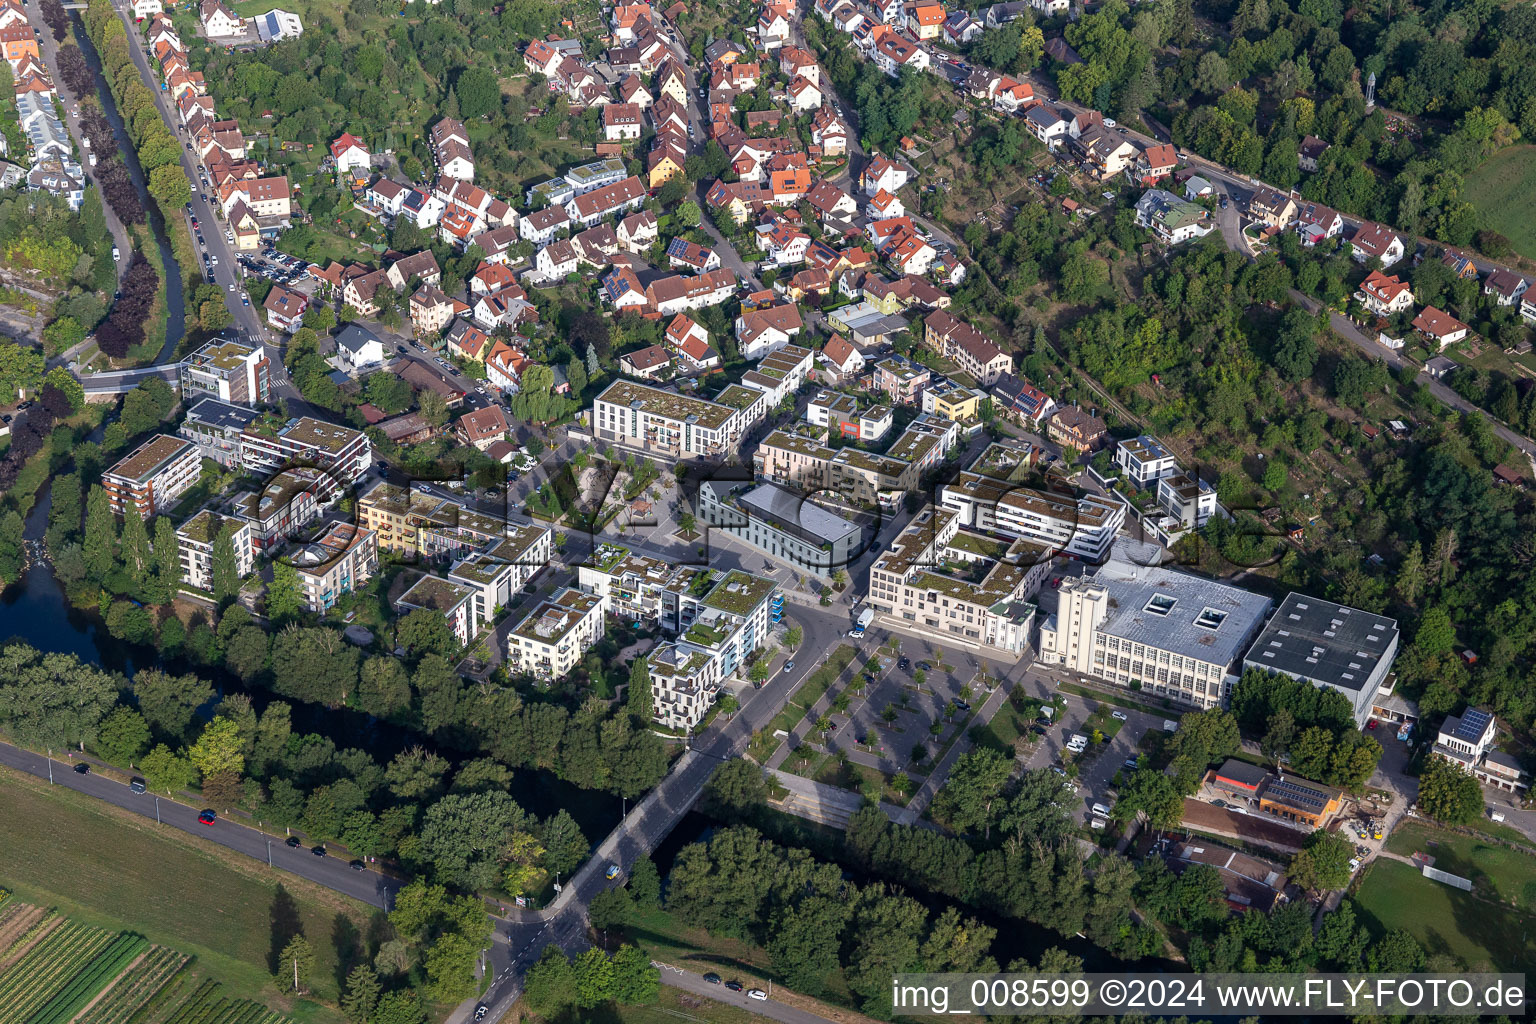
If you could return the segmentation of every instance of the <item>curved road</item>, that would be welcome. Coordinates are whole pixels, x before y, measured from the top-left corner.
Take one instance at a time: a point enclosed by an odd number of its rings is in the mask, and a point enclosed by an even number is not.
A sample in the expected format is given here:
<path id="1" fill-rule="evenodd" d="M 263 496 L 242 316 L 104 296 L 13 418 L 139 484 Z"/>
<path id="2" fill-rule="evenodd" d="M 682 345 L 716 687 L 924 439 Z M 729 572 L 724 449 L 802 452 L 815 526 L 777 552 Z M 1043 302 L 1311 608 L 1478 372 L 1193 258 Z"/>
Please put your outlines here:
<path id="1" fill-rule="evenodd" d="M 148 818 L 157 818 L 162 824 L 203 838 L 258 860 L 270 860 L 271 865 L 367 903 L 388 909 L 402 882 L 371 870 L 354 871 L 341 858 L 315 856 L 307 847 L 288 848 L 283 838 L 221 817 L 211 826 L 202 825 L 197 819 L 200 809 L 161 795 L 133 793 L 127 784 L 101 774 L 77 774 L 72 768 L 81 762 L 51 758 L 0 742 L 0 764 L 48 780 L 51 760 L 52 783 L 80 792 Z"/>

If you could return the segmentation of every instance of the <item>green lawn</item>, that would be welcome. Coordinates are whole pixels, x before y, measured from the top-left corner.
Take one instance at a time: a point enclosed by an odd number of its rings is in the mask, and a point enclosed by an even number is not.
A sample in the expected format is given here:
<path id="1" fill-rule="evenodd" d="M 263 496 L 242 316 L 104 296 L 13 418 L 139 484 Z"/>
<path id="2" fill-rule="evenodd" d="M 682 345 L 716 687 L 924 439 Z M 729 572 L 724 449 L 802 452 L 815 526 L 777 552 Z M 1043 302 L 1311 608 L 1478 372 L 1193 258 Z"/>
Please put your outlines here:
<path id="1" fill-rule="evenodd" d="M 27 902 L 56 908 L 62 913 L 93 926 L 140 932 L 152 941 L 197 957 L 201 967 L 226 985 L 228 995 L 263 1002 L 309 1024 L 342 1024 L 340 1012 L 308 1000 L 284 1000 L 268 972 L 267 960 L 272 943 L 278 880 L 293 899 L 302 928 L 318 955 L 313 987 L 320 999 L 336 999 L 337 948 L 365 934 L 371 913 L 364 905 L 212 845 L 79 794 L 0 768 L 0 821 L 27 823 L 25 828 L 7 828 L 0 868 L 0 884 Z"/>
<path id="2" fill-rule="evenodd" d="M 1363 922 L 1377 935 L 1399 926 L 1415 936 L 1431 955 L 1442 953 L 1455 956 L 1469 967 L 1490 962 L 1498 970 L 1519 970 L 1536 961 L 1536 918 L 1424 877 L 1416 869 L 1399 861 L 1379 859 L 1372 864 L 1356 898 Z"/>
<path id="3" fill-rule="evenodd" d="M 1536 908 L 1536 857 L 1496 844 L 1436 828 L 1420 822 L 1407 822 L 1394 831 L 1387 843 L 1387 850 L 1407 857 L 1418 851 L 1435 857 L 1434 867 L 1472 880 L 1479 895 L 1509 903 L 1528 911 Z"/>
<path id="4" fill-rule="evenodd" d="M 1466 195 L 1478 212 L 1479 225 L 1505 235 L 1517 251 L 1528 257 L 1536 257 L 1536 197 L 1536 145 L 1511 146 L 1495 154 L 1466 176 Z"/>

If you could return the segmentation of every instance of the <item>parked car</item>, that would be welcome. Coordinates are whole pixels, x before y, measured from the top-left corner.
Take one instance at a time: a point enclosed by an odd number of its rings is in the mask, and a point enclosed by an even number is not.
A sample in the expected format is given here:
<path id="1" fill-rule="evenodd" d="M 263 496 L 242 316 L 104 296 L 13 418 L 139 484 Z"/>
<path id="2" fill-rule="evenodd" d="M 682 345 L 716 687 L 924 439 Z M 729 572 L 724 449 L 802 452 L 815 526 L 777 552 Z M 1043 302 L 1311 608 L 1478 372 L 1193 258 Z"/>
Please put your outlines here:
<path id="1" fill-rule="evenodd" d="M 89 774 L 90 770 L 89 765 L 82 762 L 75 765 L 73 770 L 78 774 L 84 775 Z"/>
<path id="2" fill-rule="evenodd" d="M 299 848 L 301 843 L 297 836 L 289 836 L 285 841 L 285 845 L 289 848 Z"/>
<path id="3" fill-rule="evenodd" d="M 1128 715 L 1122 711 L 1116 710 L 1111 713 L 1111 717 L 1122 722 L 1128 721 Z"/>
<path id="4" fill-rule="evenodd" d="M 216 822 L 217 818 L 216 813 L 210 809 L 205 809 L 199 813 L 197 820 L 203 825 L 211 826 Z"/>
<path id="5" fill-rule="evenodd" d="M 711 972 L 704 975 L 703 979 L 706 983 L 713 984 L 721 984 L 722 979 L 718 974 Z"/>
<path id="6" fill-rule="evenodd" d="M 733 979 L 725 983 L 725 987 L 731 991 L 740 992 L 744 990 L 743 984 L 738 981 Z"/>
<path id="7" fill-rule="evenodd" d="M 766 992 L 761 989 L 754 988 L 746 992 L 749 998 L 760 1001 L 766 1001 L 768 997 Z"/>
<path id="8" fill-rule="evenodd" d="M 129 784 L 130 791 L 136 794 L 143 795 L 147 790 L 147 786 L 145 780 L 141 778 L 133 778 Z"/>
<path id="9" fill-rule="evenodd" d="M 784 664 L 783 672 L 787 674 L 794 668 L 795 663 L 792 659 Z"/>

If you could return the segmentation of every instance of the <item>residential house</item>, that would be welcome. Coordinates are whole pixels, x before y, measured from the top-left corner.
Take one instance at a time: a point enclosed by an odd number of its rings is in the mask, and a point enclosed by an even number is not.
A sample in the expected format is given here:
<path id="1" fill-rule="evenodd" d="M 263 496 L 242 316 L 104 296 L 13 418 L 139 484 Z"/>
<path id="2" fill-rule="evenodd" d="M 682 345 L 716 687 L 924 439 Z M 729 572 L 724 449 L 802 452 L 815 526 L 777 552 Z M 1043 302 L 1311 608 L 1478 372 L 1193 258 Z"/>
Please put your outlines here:
<path id="1" fill-rule="evenodd" d="M 605 140 L 610 141 L 625 141 L 638 139 L 642 133 L 644 115 L 640 106 L 633 103 L 611 103 L 603 106 L 602 117 Z"/>
<path id="2" fill-rule="evenodd" d="M 919 40 L 924 41 L 937 38 L 943 30 L 946 14 L 943 5 L 936 0 L 918 0 L 907 8 L 907 19 L 906 23 L 908 31 Z"/>
<path id="3" fill-rule="evenodd" d="M 1300 169 L 1309 173 L 1315 173 L 1318 169 L 1318 160 L 1329 147 L 1328 143 L 1311 135 L 1305 135 L 1298 147 L 1298 165 Z"/>
<path id="4" fill-rule="evenodd" d="M 1025 112 L 1024 119 L 1025 128 L 1050 149 L 1054 150 L 1061 146 L 1068 133 L 1068 122 L 1057 110 L 1044 103 L 1029 107 Z"/>
<path id="5" fill-rule="evenodd" d="M 906 168 L 885 157 L 876 155 L 866 166 L 861 176 L 861 186 L 866 196 L 873 196 L 882 191 L 895 194 L 910 181 L 910 174 Z"/>
<path id="6" fill-rule="evenodd" d="M 245 31 L 244 21 L 232 13 L 221 0 L 202 0 L 200 7 L 200 19 L 206 36 L 213 39 L 226 38 L 243 35 Z"/>
<path id="7" fill-rule="evenodd" d="M 788 345 L 791 339 L 799 335 L 804 326 L 797 306 L 791 302 L 743 312 L 736 320 L 735 332 L 742 357 L 749 360 L 757 360 Z"/>
<path id="8" fill-rule="evenodd" d="M 1354 297 L 1368 309 L 1379 316 L 1388 316 L 1405 311 L 1413 305 L 1414 299 L 1410 284 L 1394 276 L 1387 276 L 1378 271 L 1372 271 L 1364 280 Z"/>
<path id="9" fill-rule="evenodd" d="M 944 32 L 951 45 L 958 47 L 967 46 L 984 32 L 983 25 L 964 11 L 958 10 L 948 13 L 944 23 Z"/>
<path id="10" fill-rule="evenodd" d="M 542 283 L 551 284 L 564 280 L 566 276 L 577 272 L 579 262 L 576 248 L 570 240 L 559 240 L 538 251 L 535 261 L 535 270 Z"/>
<path id="11" fill-rule="evenodd" d="M 523 216 L 519 223 L 519 233 L 523 240 L 529 241 L 536 247 L 546 245 L 555 238 L 558 233 L 569 229 L 572 221 L 565 206 L 552 206 Z"/>
<path id="12" fill-rule="evenodd" d="M 1004 373 L 993 383 L 991 394 L 997 412 L 1026 426 L 1038 430 L 1058 410 L 1055 401 L 1028 382 L 1010 373 Z"/>
<path id="13" fill-rule="evenodd" d="M 397 291 L 403 291 L 413 282 L 430 285 L 438 285 L 441 281 L 441 271 L 432 252 L 428 250 L 423 250 L 415 254 L 394 261 L 387 270 L 386 277 L 389 285 Z"/>
<path id="14" fill-rule="evenodd" d="M 385 348 L 382 340 L 371 332 L 356 324 L 348 324 L 337 337 L 337 354 L 354 372 L 370 367 L 381 365 L 385 358 Z"/>
<path id="15" fill-rule="evenodd" d="M 1309 201 L 1301 204 L 1297 211 L 1296 228 L 1303 245 L 1310 247 L 1330 238 L 1338 237 L 1342 232 L 1344 224 L 1342 216 L 1335 211 L 1321 204 Z"/>
<path id="16" fill-rule="evenodd" d="M 671 366 L 672 358 L 669 352 L 660 345 L 652 345 L 645 348 L 622 355 L 619 360 L 621 371 L 631 376 L 643 379 L 659 379 L 665 376 L 665 371 Z"/>
<path id="17" fill-rule="evenodd" d="M 620 221 L 616 230 L 616 236 L 620 245 L 630 252 L 638 254 L 649 250 L 659 236 L 659 225 L 655 216 L 650 210 L 644 210 L 626 217 Z"/>
<path id="18" fill-rule="evenodd" d="M 263 304 L 269 326 L 282 332 L 291 334 L 302 326 L 302 317 L 308 307 L 308 298 L 302 293 L 290 290 L 280 285 L 274 285 Z"/>
<path id="19" fill-rule="evenodd" d="M 1209 234 L 1214 228 L 1208 212 L 1202 207 L 1161 189 L 1148 189 L 1137 202 L 1135 220 L 1138 226 L 1148 229 L 1165 245 L 1174 245 Z"/>
<path id="20" fill-rule="evenodd" d="M 945 358 L 951 360 L 962 371 L 984 386 L 994 384 L 1003 374 L 1011 374 L 1013 370 L 1013 359 L 992 341 L 972 326 L 943 309 L 936 309 L 924 319 L 924 343 Z"/>
<path id="21" fill-rule="evenodd" d="M 1058 409 L 1047 425 L 1048 437 L 1058 444 L 1082 450 L 1096 450 L 1107 436 L 1107 426 L 1102 419 L 1075 406 L 1071 406 Z"/>
<path id="22" fill-rule="evenodd" d="M 1389 268 L 1403 259 L 1405 250 L 1403 238 L 1383 225 L 1376 223 L 1364 223 L 1355 233 L 1350 240 L 1352 255 L 1356 262 L 1364 264 L 1374 258 L 1380 261 L 1380 266 L 1384 269 Z"/>
<path id="23" fill-rule="evenodd" d="M 1487 296 L 1494 296 L 1497 306 L 1508 306 L 1516 304 L 1526 292 L 1530 284 L 1528 280 L 1501 266 L 1490 272 L 1484 281 L 1483 294 Z"/>
<path id="24" fill-rule="evenodd" d="M 679 236 L 672 239 L 667 248 L 666 254 L 669 266 L 673 269 L 687 269 L 700 273 L 721 267 L 721 259 L 713 248 L 695 243 Z"/>
<path id="25" fill-rule="evenodd" d="M 503 440 L 511 428 L 501 406 L 497 404 L 491 404 L 484 408 L 467 413 L 460 417 L 456 426 L 458 437 L 464 444 L 472 446 L 483 452 L 498 440 Z"/>
<path id="26" fill-rule="evenodd" d="M 865 369 L 866 361 L 862 354 L 843 334 L 833 334 L 819 354 L 819 360 L 824 368 L 824 376 L 828 384 L 837 385 L 842 384 L 854 379 Z"/>
<path id="27" fill-rule="evenodd" d="M 1295 222 L 1298 208 L 1295 198 L 1290 195 L 1268 188 L 1259 188 L 1251 196 L 1248 203 L 1248 215 L 1253 222 L 1270 228 L 1285 229 Z"/>
<path id="28" fill-rule="evenodd" d="M 823 103 L 823 97 L 820 87 L 814 82 L 802 76 L 798 76 L 792 80 L 788 88 L 788 93 L 791 109 L 798 114 L 803 114 L 809 111 L 819 109 Z"/>
<path id="29" fill-rule="evenodd" d="M 457 314 L 468 311 L 468 307 L 452 299 L 434 285 L 424 284 L 409 299 L 409 314 L 413 329 L 418 337 L 436 338 Z"/>
<path id="30" fill-rule="evenodd" d="M 455 320 L 447 332 L 444 339 L 447 350 L 453 356 L 475 362 L 485 362 L 491 346 L 491 337 L 482 330 L 461 317 Z"/>
<path id="31" fill-rule="evenodd" d="M 1427 305 L 1414 320 L 1412 326 L 1422 334 L 1425 338 L 1434 342 L 1438 350 L 1442 350 L 1451 344 L 1464 339 L 1469 333 L 1469 327 L 1440 309 Z"/>

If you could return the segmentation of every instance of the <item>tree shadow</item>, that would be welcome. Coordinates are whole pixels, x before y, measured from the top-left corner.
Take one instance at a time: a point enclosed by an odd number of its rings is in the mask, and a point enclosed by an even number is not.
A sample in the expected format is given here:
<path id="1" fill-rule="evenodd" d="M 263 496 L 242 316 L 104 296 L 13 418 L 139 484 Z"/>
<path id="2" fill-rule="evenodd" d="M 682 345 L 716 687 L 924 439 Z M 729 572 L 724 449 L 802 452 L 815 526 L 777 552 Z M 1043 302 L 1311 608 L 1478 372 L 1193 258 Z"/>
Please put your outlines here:
<path id="1" fill-rule="evenodd" d="M 331 939 L 336 953 L 335 979 L 338 991 L 345 992 L 347 977 L 358 964 L 365 962 L 365 952 L 362 941 L 362 933 L 349 915 L 338 912 L 333 919 Z"/>
<path id="2" fill-rule="evenodd" d="M 286 888 L 280 884 L 276 888 L 270 910 L 270 947 L 267 959 L 270 973 L 276 973 L 283 951 L 292 939 L 303 932 L 302 921 L 298 905 Z"/>

